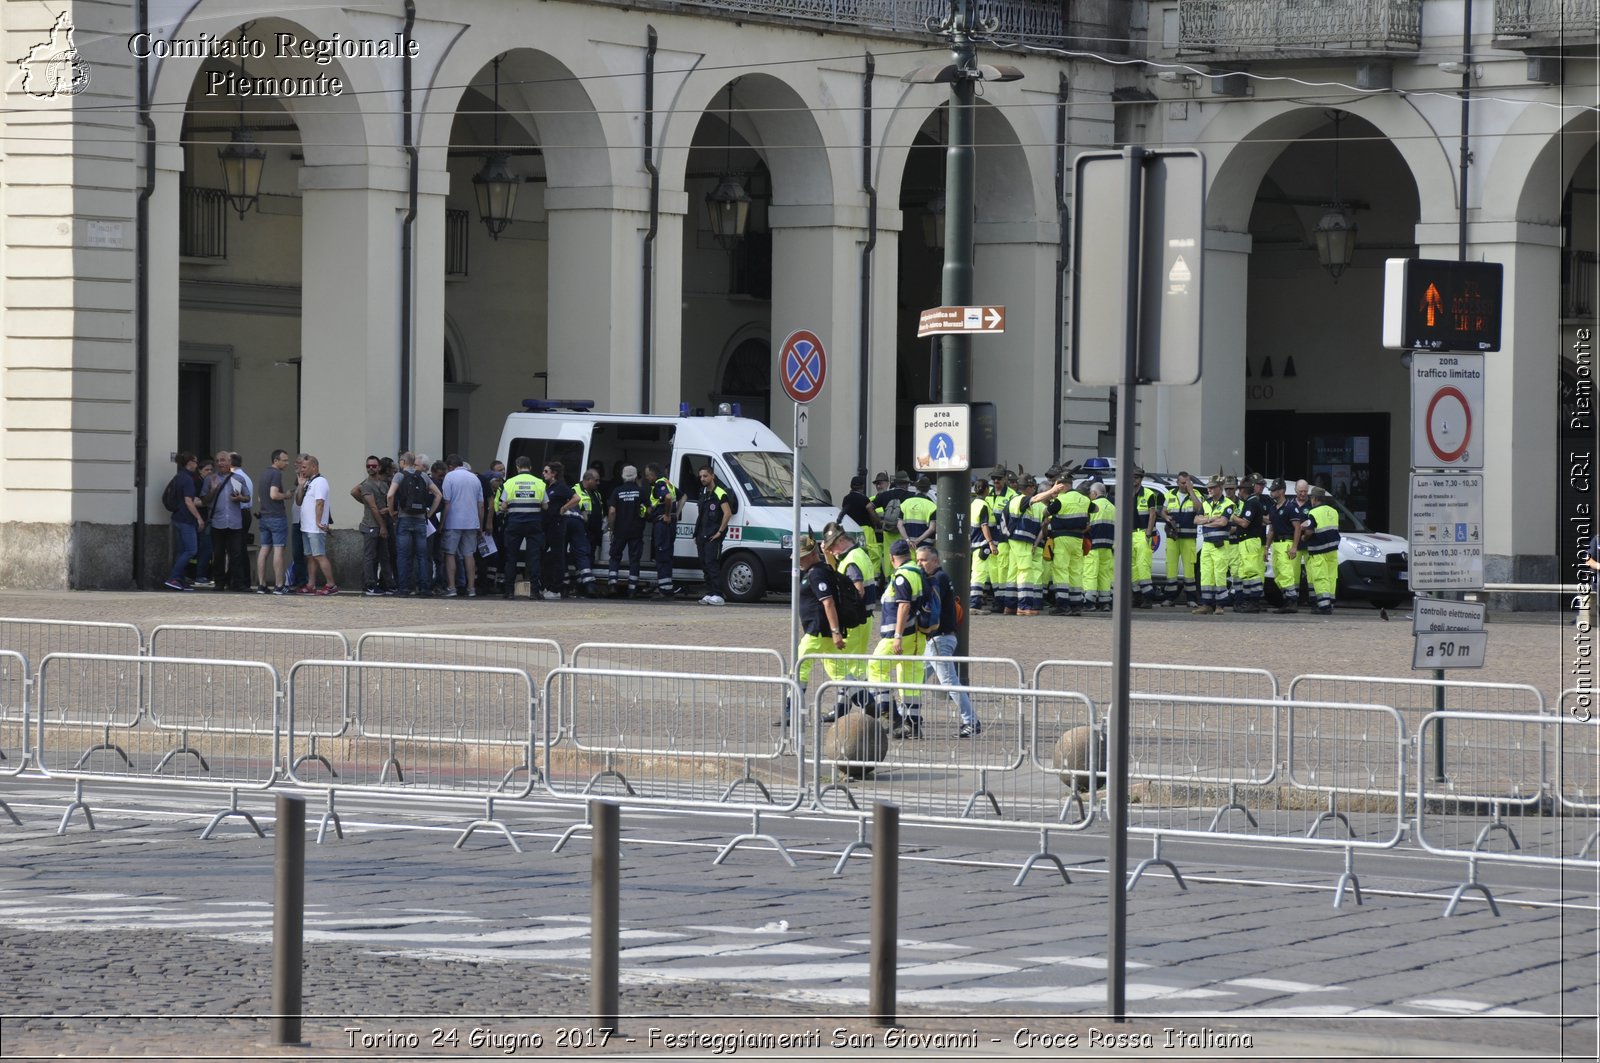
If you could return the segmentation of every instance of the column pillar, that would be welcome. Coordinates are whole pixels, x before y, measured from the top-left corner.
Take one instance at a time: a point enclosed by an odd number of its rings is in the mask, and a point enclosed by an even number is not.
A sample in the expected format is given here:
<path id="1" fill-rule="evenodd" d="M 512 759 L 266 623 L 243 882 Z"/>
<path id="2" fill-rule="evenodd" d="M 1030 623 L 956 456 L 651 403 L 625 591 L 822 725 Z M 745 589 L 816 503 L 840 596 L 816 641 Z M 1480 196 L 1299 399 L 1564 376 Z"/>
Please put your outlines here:
<path id="1" fill-rule="evenodd" d="M 653 340 L 648 402 L 645 398 L 642 311 L 644 236 L 649 227 L 648 197 L 644 189 L 621 187 L 600 188 L 552 187 L 545 192 L 549 244 L 548 341 L 549 396 L 595 400 L 596 409 L 614 412 L 676 413 L 680 390 L 679 327 L 682 202 L 673 202 L 668 210 L 665 201 L 684 198 L 664 193 L 654 246 L 655 268 L 651 271 Z"/>
<path id="2" fill-rule="evenodd" d="M 861 388 L 868 392 L 867 453 L 874 466 L 888 468 L 894 456 L 896 397 L 896 321 L 893 313 L 875 309 L 896 306 L 898 260 L 896 235 L 901 225 L 900 212 L 879 208 L 878 240 L 873 255 L 869 361 L 866 380 L 862 380 L 860 350 L 860 284 L 861 250 L 866 240 L 866 209 L 856 206 L 794 205 L 771 207 L 768 218 L 773 232 L 771 332 L 773 349 L 771 428 L 787 442 L 791 439 L 794 406 L 782 389 L 780 351 L 783 341 L 797 328 L 816 332 L 828 354 L 827 377 L 821 397 L 809 404 L 809 442 L 803 462 L 837 498 L 843 496 L 856 469 Z"/>
<path id="3" fill-rule="evenodd" d="M 1031 473 L 1040 473 L 1060 457 L 1052 454 L 1055 424 L 1059 415 L 1052 349 L 1054 341 L 1056 263 L 1059 252 L 1059 230 L 1055 221 L 986 223 L 975 227 L 974 305 L 1005 305 L 1006 332 L 974 336 L 971 342 L 972 400 L 996 403 L 998 457 L 1012 468 L 1020 461 Z"/>
<path id="4" fill-rule="evenodd" d="M 303 239 L 301 449 L 318 457 L 324 472 L 336 483 L 368 453 L 384 453 L 393 448 L 399 412 L 399 274 L 401 225 L 406 207 L 404 170 L 376 172 L 360 167 L 304 167 L 301 172 Z M 341 519 L 342 526 L 354 527 L 354 519 Z"/>
<path id="5" fill-rule="evenodd" d="M 398 423 L 389 433 L 390 443 L 377 453 L 395 453 L 407 449 L 443 457 L 443 392 L 445 329 L 446 196 L 450 185 L 447 171 L 426 171 L 419 175 L 419 200 L 413 242 L 412 375 L 410 385 L 410 438 L 400 439 Z M 486 468 L 488 463 L 475 455 L 470 459 Z"/>

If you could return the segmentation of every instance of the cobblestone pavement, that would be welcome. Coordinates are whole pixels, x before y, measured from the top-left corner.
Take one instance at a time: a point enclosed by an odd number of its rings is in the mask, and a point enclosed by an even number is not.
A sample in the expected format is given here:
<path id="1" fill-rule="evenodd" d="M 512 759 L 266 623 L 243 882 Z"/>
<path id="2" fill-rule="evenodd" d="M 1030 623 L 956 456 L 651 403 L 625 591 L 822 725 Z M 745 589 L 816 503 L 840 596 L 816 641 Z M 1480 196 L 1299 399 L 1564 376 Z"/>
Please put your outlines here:
<path id="1" fill-rule="evenodd" d="M 786 1058 L 847 1058 L 891 1049 L 908 1058 L 1012 1055 L 1021 1058 L 1595 1058 L 1599 929 L 1596 876 L 1486 867 L 1503 912 L 1497 921 L 1478 903 L 1447 921 L 1439 913 L 1459 870 L 1410 853 L 1362 855 L 1366 904 L 1330 904 L 1338 854 L 1264 868 L 1258 856 L 1229 846 L 1174 847 L 1191 889 L 1154 873 L 1129 896 L 1129 1024 L 1106 1022 L 1104 842 L 1075 837 L 1054 844 L 1073 874 L 1071 886 L 1041 869 L 1014 888 L 1015 839 L 957 830 L 920 834 L 901 859 L 898 999 L 907 1034 L 949 1036 L 896 1047 L 867 1018 L 869 861 L 830 875 L 850 824 L 767 819 L 800 862 L 791 870 L 769 851 L 746 847 L 715 868 L 710 857 L 741 825 L 632 810 L 624 812 L 622 1021 L 617 1040 L 582 1052 L 708 1058 L 727 1044 L 651 1039 L 652 1026 L 674 1035 L 793 1034 Z M 462 810 L 346 806 L 347 839 L 308 848 L 305 1050 L 269 1045 L 272 844 L 234 823 L 207 842 L 197 837 L 210 812 L 196 796 L 93 794 L 98 830 L 53 831 L 71 791 L 60 783 L 8 782 L 3 792 L 25 823 L 0 829 L 0 1058 L 501 1058 L 572 1053 L 561 1041 L 588 1013 L 589 846 L 581 838 L 557 855 L 548 846 L 577 813 L 572 807 L 533 803 L 506 814 L 528 851 L 520 856 L 491 834 L 452 850 Z M 195 594 L 0 594 L 0 615 L 163 622 L 536 635 L 571 645 L 588 640 L 783 646 L 788 634 L 783 608 L 608 603 L 400 602 L 341 596 L 310 601 Z M 1135 660 L 1254 665 L 1287 675 L 1311 671 L 1409 675 L 1410 625 L 1400 611 L 1351 610 L 1331 618 L 1135 616 Z M 1110 625 L 1102 620 L 979 618 L 972 652 L 1036 660 L 1109 656 Z M 1559 689 L 1569 630 L 1552 617 L 1495 617 L 1483 680 L 1535 682 L 1551 696 Z M 268 798 L 249 796 L 245 805 L 267 813 Z M 1106 1038 L 1134 1034 L 1122 1049 Z"/>

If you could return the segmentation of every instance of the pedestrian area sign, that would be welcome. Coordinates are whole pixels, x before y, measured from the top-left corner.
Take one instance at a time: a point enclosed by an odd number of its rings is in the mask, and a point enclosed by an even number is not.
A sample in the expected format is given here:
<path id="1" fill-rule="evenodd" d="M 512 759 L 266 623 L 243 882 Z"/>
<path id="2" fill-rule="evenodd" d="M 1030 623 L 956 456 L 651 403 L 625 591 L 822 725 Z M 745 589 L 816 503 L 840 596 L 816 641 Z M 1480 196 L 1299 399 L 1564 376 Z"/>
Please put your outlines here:
<path id="1" fill-rule="evenodd" d="M 970 408 L 964 404 L 917 405 L 914 412 L 913 444 L 914 464 L 919 471 L 934 472 L 952 472 L 965 471 L 970 468 Z"/>

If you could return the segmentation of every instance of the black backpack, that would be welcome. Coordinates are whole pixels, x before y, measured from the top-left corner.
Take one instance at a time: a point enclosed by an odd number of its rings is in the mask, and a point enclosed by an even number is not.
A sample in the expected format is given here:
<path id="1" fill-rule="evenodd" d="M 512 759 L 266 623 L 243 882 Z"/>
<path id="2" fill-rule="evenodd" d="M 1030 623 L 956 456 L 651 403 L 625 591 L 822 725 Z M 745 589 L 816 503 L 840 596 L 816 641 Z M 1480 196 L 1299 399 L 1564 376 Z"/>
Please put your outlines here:
<path id="1" fill-rule="evenodd" d="M 397 508 L 400 513 L 417 516 L 426 515 L 431 506 L 431 494 L 427 481 L 422 474 L 414 470 L 409 470 L 402 473 L 402 480 L 396 495 Z"/>
<path id="2" fill-rule="evenodd" d="M 854 582 L 841 572 L 836 582 L 835 601 L 841 629 L 847 631 L 867 622 L 869 618 L 868 610 Z"/>
<path id="3" fill-rule="evenodd" d="M 187 473 L 180 473 L 171 479 L 162 494 L 162 503 L 169 513 L 177 513 L 183 505 L 184 494 L 179 484 L 178 475 L 187 476 Z"/>

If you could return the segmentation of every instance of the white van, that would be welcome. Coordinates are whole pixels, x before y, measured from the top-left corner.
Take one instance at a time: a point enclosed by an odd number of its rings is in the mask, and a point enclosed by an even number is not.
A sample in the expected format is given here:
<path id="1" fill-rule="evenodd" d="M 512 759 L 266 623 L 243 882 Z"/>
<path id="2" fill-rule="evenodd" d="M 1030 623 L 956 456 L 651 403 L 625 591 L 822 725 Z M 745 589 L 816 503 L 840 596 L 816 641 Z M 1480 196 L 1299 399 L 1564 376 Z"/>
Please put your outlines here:
<path id="1" fill-rule="evenodd" d="M 790 578 L 793 514 L 791 449 L 763 423 L 722 412 L 712 416 L 666 416 L 592 413 L 592 401 L 523 400 L 524 411 L 508 414 L 496 453 L 513 473 L 517 457 L 530 456 L 535 472 L 552 459 L 561 462 L 570 483 L 576 483 L 589 466 L 599 466 L 603 495 L 620 482 L 623 466 L 635 466 L 643 483 L 645 464 L 656 462 L 684 496 L 674 555 L 674 580 L 704 579 L 692 533 L 699 506 L 699 467 L 710 465 L 720 484 L 734 496 L 735 510 L 722 549 L 722 579 L 730 601 L 759 602 L 769 590 L 787 594 Z M 802 530 L 815 536 L 837 515 L 831 496 L 802 464 Z M 653 561 L 648 532 L 643 575 L 653 575 Z M 609 569 L 609 554 L 593 561 L 597 574 Z"/>

